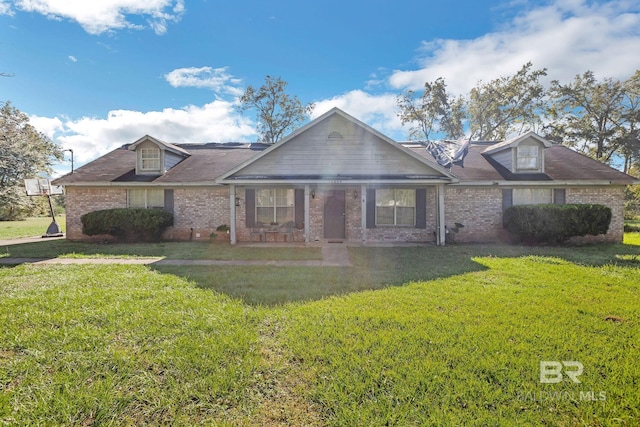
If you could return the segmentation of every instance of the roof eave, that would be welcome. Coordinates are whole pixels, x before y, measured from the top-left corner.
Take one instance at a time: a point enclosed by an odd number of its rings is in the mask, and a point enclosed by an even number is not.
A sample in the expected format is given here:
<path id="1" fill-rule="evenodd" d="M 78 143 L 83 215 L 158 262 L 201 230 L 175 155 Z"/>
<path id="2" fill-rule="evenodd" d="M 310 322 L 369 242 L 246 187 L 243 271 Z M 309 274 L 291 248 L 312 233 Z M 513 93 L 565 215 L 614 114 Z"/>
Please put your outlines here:
<path id="1" fill-rule="evenodd" d="M 497 180 L 479 180 L 477 181 L 461 181 L 451 184 L 457 186 L 498 186 L 502 187 L 541 186 L 550 187 L 565 186 L 622 186 L 631 185 L 630 181 L 622 180 L 561 180 L 539 181 L 519 181 Z"/>

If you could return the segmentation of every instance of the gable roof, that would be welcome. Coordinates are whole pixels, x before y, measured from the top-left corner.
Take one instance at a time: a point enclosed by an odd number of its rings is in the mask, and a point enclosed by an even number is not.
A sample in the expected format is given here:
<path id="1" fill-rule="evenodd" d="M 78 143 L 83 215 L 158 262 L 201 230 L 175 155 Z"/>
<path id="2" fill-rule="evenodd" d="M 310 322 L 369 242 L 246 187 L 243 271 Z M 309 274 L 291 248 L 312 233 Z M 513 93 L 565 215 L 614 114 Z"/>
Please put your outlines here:
<path id="1" fill-rule="evenodd" d="M 333 108 L 294 132 L 256 156 L 237 166 L 221 176 L 217 181 L 221 183 L 250 183 L 259 180 L 273 183 L 295 181 L 301 183 L 348 182 L 396 182 L 400 181 L 425 182 L 449 182 L 456 181 L 455 177 L 432 159 L 422 157 L 338 108 Z"/>
<path id="2" fill-rule="evenodd" d="M 522 142 L 528 139 L 533 139 L 539 142 L 546 148 L 552 147 L 555 144 L 538 135 L 532 131 L 527 132 L 505 141 L 491 145 L 484 150 L 484 154 L 492 154 L 509 148 L 516 147 Z"/>
<path id="3" fill-rule="evenodd" d="M 191 185 L 214 184 L 216 178 L 234 166 L 246 160 L 265 148 L 264 144 L 243 144 L 235 143 L 223 144 L 210 143 L 206 144 L 181 144 L 175 146 L 183 150 L 189 151 L 191 155 L 162 175 L 135 175 L 136 153 L 128 149 L 128 145 L 120 147 L 73 171 L 53 181 L 62 185 L 104 185 L 108 186 L 117 185 Z"/>
<path id="4" fill-rule="evenodd" d="M 144 136 L 128 146 L 128 149 L 134 152 L 138 145 L 142 144 L 144 142 L 149 141 L 167 150 L 179 155 L 183 156 L 189 156 L 190 154 L 188 151 L 181 147 L 173 144 L 162 141 L 149 135 Z"/>
<path id="5" fill-rule="evenodd" d="M 534 183 L 541 185 L 585 184 L 604 185 L 610 184 L 627 185 L 639 183 L 637 179 L 596 160 L 590 158 L 562 145 L 556 144 L 545 150 L 545 173 L 514 174 L 487 155 L 487 149 L 497 144 L 481 142 L 472 142 L 463 165 L 454 165 L 451 169 L 451 173 L 460 179 L 459 185 L 514 185 Z M 424 146 L 413 145 L 411 149 L 422 156 L 431 156 Z"/>

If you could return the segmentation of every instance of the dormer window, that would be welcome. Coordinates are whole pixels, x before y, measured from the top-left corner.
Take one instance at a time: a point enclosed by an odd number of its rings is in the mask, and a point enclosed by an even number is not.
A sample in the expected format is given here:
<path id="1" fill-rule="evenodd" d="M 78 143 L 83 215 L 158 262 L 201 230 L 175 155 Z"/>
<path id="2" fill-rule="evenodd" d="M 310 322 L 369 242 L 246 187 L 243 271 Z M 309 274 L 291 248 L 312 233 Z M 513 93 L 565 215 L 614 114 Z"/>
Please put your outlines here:
<path id="1" fill-rule="evenodd" d="M 160 148 L 142 148 L 141 150 L 140 157 L 141 161 L 140 165 L 141 171 L 160 171 Z"/>
<path id="2" fill-rule="evenodd" d="M 483 151 L 483 154 L 491 157 L 491 159 L 512 173 L 517 174 L 545 174 L 545 166 L 544 149 L 552 147 L 553 144 L 547 140 L 530 131 L 513 139 L 491 145 Z"/>
<path id="3" fill-rule="evenodd" d="M 532 146 L 523 146 L 521 145 L 516 148 L 517 157 L 516 166 L 518 170 L 540 170 L 540 148 L 538 145 Z"/>

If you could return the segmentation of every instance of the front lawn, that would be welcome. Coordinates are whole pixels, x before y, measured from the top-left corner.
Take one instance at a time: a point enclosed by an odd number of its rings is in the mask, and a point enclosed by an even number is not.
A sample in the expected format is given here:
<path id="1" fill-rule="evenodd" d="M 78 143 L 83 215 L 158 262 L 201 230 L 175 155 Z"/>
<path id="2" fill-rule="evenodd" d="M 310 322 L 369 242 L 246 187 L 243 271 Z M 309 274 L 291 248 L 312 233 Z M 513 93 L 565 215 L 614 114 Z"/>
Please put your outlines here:
<path id="1" fill-rule="evenodd" d="M 288 425 L 640 425 L 640 246 L 627 245 L 539 248 L 499 245 L 457 245 L 444 248 L 350 248 L 351 268 L 247 267 L 163 267 L 157 271 L 145 266 L 19 266 L 0 270 L 0 423 L 15 425 L 169 424 Z M 578 361 L 585 367 L 579 382 L 540 383 L 539 364 L 544 361 Z"/>
<path id="2" fill-rule="evenodd" d="M 76 242 L 62 239 L 58 240 L 46 240 L 38 242 L 0 246 L 0 257 L 27 258 L 86 258 L 133 257 L 159 257 L 173 259 L 248 260 L 318 260 L 322 258 L 320 248 L 294 247 L 283 247 L 276 250 L 269 246 L 233 246 L 228 243 L 220 242 L 197 241 L 189 242 L 169 242 L 132 244 L 126 243 L 98 243 Z"/>
<path id="3" fill-rule="evenodd" d="M 45 234 L 52 221 L 50 217 L 39 217 L 35 218 L 28 218 L 23 221 L 0 221 L 0 240 L 28 237 L 36 237 Z M 64 232 L 64 228 L 65 220 L 64 216 L 57 216 L 56 221 Z"/>

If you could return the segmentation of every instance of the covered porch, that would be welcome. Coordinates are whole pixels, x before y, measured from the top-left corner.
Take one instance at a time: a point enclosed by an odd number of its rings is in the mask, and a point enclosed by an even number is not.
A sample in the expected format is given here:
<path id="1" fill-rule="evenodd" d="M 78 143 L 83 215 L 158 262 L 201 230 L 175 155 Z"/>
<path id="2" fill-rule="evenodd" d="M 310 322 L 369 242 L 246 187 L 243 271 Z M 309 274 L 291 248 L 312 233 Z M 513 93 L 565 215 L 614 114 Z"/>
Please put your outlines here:
<path id="1" fill-rule="evenodd" d="M 343 242 L 353 244 L 382 243 L 426 243 L 445 244 L 445 234 L 444 183 L 433 183 L 429 185 L 379 183 L 311 183 L 295 185 L 230 185 L 230 244 L 249 242 L 262 243 L 318 243 Z"/>

